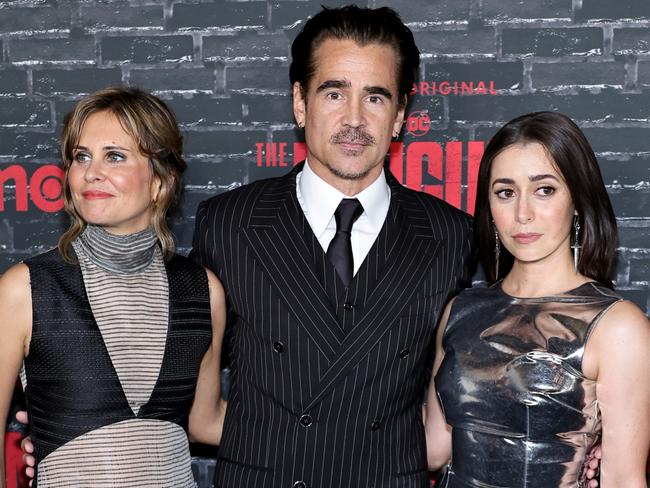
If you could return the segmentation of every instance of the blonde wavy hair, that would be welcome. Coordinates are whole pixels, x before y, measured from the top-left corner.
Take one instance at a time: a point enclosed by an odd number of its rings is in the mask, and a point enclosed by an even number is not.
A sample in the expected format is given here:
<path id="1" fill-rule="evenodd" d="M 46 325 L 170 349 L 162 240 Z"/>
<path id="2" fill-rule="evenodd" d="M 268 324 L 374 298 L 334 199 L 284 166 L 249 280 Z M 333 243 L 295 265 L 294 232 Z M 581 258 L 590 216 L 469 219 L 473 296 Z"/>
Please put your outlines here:
<path id="1" fill-rule="evenodd" d="M 65 260 L 73 263 L 74 259 L 70 251 L 72 242 L 83 232 L 87 224 L 74 207 L 68 181 L 68 174 L 73 161 L 74 150 L 78 145 L 83 127 L 88 117 L 95 113 L 107 111 L 117 118 L 125 131 L 134 138 L 141 153 L 148 157 L 153 173 L 161 182 L 160 192 L 153 208 L 151 226 L 158 238 L 164 258 L 169 260 L 175 249 L 174 239 L 166 220 L 168 211 L 176 201 L 181 189 L 182 174 L 187 166 L 182 156 L 183 138 L 179 130 L 175 116 L 169 107 L 160 99 L 140 89 L 124 87 L 112 87 L 92 93 L 80 100 L 72 111 L 65 116 L 61 139 L 61 151 L 64 169 L 64 209 L 71 219 L 70 226 L 60 238 L 58 244 L 59 251 Z"/>

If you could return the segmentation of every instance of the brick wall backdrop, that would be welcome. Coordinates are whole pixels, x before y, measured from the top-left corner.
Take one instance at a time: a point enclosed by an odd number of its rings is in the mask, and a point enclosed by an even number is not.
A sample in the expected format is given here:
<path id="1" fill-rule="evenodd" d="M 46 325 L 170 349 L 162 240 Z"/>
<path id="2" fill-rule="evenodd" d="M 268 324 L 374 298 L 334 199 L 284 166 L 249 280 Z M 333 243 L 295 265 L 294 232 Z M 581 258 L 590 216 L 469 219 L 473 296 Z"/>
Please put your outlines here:
<path id="1" fill-rule="evenodd" d="M 58 137 L 63 117 L 82 95 L 105 86 L 122 83 L 149 89 L 170 103 L 183 127 L 189 167 L 182 210 L 173 219 L 181 253 L 189 250 L 197 202 L 244 183 L 286 171 L 301 154 L 300 135 L 294 128 L 288 86 L 289 46 L 301 21 L 324 5 L 338 6 L 349 2 L 301 0 L 234 1 L 85 1 L 15 0 L 0 2 L 0 190 L 0 272 L 21 259 L 54 246 L 66 220 L 59 209 Z M 543 109 L 559 110 L 577 120 L 596 150 L 617 215 L 621 235 L 616 287 L 626 296 L 650 312 L 650 17 L 650 3 L 646 0 L 401 0 L 369 0 L 363 5 L 395 7 L 414 31 L 422 54 L 421 81 L 410 107 L 402 145 L 395 145 L 390 167 L 405 184 L 439 195 L 466 210 L 472 210 L 473 175 L 484 144 L 499 126 L 518 114 Z M 197 476 L 207 480 L 208 464 L 196 464 Z M 464 94 L 471 82 L 474 94 Z"/>
<path id="2" fill-rule="evenodd" d="M 61 212 L 56 213 L 61 181 L 51 165 L 58 163 L 58 137 L 63 116 L 81 96 L 101 87 L 121 83 L 149 89 L 168 101 L 177 114 L 186 136 L 186 153 L 190 166 L 182 210 L 174 218 L 174 228 L 181 252 L 189 251 L 195 207 L 203 198 L 253 180 L 284 172 L 294 161 L 294 144 L 302 136 L 294 128 L 288 86 L 289 45 L 302 20 L 319 9 L 321 2 L 333 7 L 346 1 L 86 1 L 16 0 L 0 2 L 0 171 L 0 183 L 5 195 L 0 201 L 0 272 L 16 261 L 53 246 L 65 223 Z M 404 145 L 396 147 L 392 167 L 404 183 L 439 195 L 467 210 L 473 194 L 471 178 L 483 145 L 501 124 L 518 114 L 541 109 L 560 110 L 577 120 L 596 149 L 619 221 L 621 240 L 617 287 L 646 311 L 650 311 L 650 65 L 650 4 L 645 0 L 535 0 L 368 0 L 367 6 L 394 6 L 414 31 L 423 55 L 420 84 L 410 107 L 412 125 L 404 130 Z M 462 94 L 472 82 L 474 94 Z"/>

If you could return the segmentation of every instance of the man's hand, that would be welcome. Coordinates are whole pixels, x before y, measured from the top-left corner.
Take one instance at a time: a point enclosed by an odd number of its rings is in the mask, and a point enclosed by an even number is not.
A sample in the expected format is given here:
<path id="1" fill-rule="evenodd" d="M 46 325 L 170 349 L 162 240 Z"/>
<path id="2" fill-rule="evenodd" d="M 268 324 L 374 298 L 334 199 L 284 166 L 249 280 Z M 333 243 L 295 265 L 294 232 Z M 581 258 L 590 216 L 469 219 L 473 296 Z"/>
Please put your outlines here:
<path id="1" fill-rule="evenodd" d="M 600 444 L 589 453 L 585 466 L 586 468 L 586 477 L 589 481 L 588 482 L 588 488 L 597 488 L 599 485 L 597 478 L 599 473 L 600 462 L 602 455 L 602 450 Z"/>
<path id="2" fill-rule="evenodd" d="M 21 440 L 21 448 L 23 452 L 23 460 L 26 466 L 25 475 L 30 478 L 29 485 L 31 487 L 35 473 L 34 469 L 35 463 L 35 458 L 33 455 L 34 447 L 30 437 L 28 436 Z M 16 420 L 23 424 L 28 424 L 29 421 L 27 411 L 18 411 L 16 414 Z"/>

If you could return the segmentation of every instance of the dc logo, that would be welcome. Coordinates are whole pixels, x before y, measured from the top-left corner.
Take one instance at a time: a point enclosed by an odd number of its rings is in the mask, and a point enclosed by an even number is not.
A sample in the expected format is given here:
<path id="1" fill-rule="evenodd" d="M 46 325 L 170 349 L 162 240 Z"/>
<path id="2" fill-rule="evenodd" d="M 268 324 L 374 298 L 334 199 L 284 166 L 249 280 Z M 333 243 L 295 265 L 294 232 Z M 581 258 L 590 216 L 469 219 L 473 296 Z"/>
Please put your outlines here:
<path id="1" fill-rule="evenodd" d="M 406 128 L 408 133 L 414 136 L 419 137 L 424 135 L 428 133 L 430 128 L 431 122 L 427 110 L 421 111 L 415 111 L 411 113 L 408 117 L 406 121 Z"/>

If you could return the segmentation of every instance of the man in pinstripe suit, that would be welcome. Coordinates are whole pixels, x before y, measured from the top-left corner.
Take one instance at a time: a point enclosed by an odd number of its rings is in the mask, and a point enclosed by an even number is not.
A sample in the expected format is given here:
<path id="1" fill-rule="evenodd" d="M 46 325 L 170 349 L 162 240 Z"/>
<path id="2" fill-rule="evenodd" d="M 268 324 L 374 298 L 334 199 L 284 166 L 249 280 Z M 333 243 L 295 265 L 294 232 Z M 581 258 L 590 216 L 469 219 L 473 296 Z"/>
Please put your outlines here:
<path id="1" fill-rule="evenodd" d="M 392 137 L 399 135 L 409 92 L 418 70 L 419 54 L 411 33 L 392 9 L 324 9 L 309 21 L 293 43 L 290 76 L 293 86 L 294 113 L 299 127 L 305 130 L 308 159 L 285 176 L 257 182 L 202 202 L 197 214 L 193 256 L 218 274 L 228 294 L 231 337 L 231 390 L 217 464 L 216 486 L 222 488 L 261 487 L 309 488 L 380 487 L 428 487 L 426 448 L 421 413 L 422 394 L 429 378 L 435 327 L 446 301 L 468 283 L 471 241 L 469 217 L 434 197 L 402 187 L 382 165 Z M 341 244 L 345 250 L 343 262 L 330 251 Z M 341 217 L 352 205 L 353 215 Z"/>

